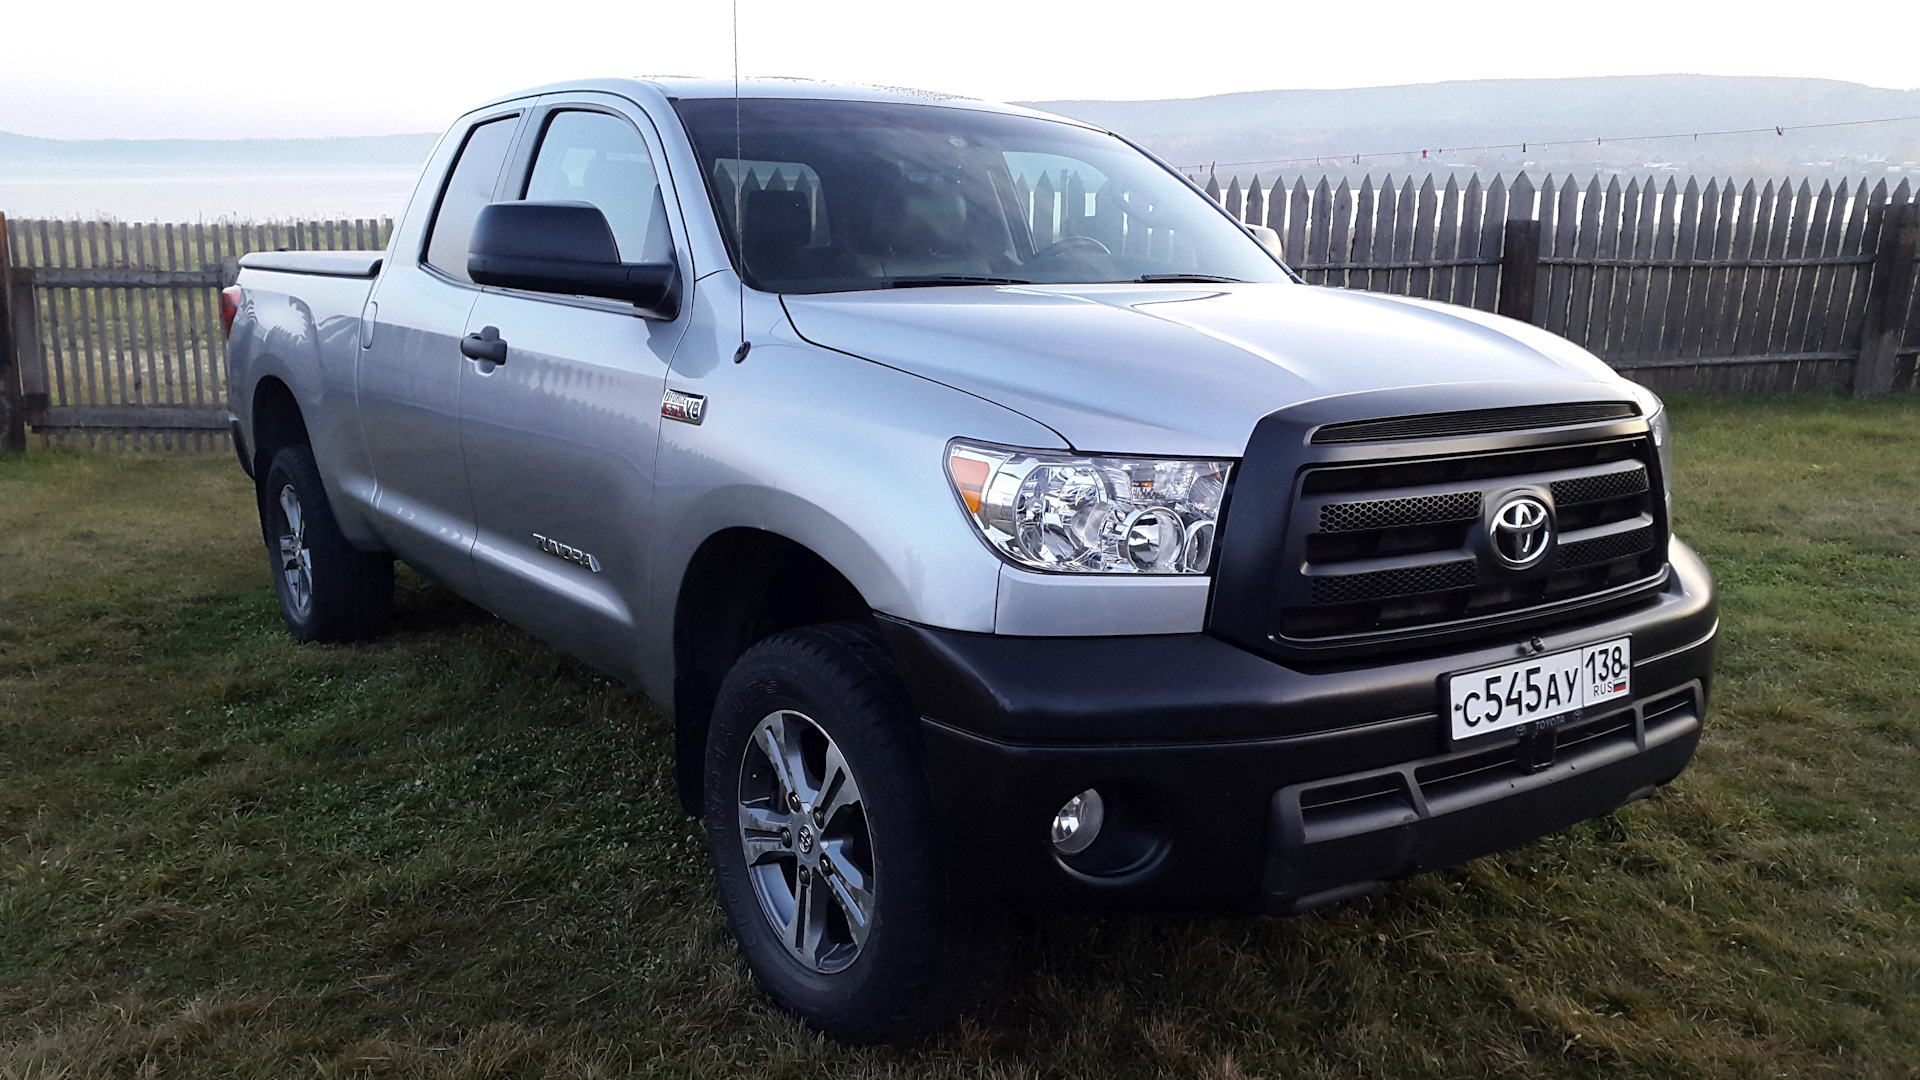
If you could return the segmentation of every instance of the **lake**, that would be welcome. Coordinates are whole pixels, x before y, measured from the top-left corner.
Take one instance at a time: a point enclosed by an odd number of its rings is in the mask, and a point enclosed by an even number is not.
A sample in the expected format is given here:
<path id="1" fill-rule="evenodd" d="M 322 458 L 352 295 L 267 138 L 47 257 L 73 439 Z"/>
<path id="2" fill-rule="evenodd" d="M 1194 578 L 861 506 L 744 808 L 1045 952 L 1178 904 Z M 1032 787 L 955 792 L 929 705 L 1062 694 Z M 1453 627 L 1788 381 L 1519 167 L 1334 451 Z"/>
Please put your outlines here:
<path id="1" fill-rule="evenodd" d="M 398 217 L 418 175 L 418 166 L 382 164 L 59 164 L 0 164 L 0 211 L 12 218 L 70 218 L 173 222 Z"/>

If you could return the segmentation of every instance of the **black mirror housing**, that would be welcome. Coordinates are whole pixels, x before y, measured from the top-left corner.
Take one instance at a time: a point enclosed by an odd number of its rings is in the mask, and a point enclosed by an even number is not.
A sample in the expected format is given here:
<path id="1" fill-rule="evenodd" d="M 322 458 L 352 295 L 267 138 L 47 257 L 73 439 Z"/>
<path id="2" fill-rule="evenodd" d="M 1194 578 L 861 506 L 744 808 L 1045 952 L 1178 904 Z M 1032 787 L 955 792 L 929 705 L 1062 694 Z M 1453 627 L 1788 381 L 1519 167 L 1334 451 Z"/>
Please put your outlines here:
<path id="1" fill-rule="evenodd" d="M 585 202 L 515 202 L 493 203 L 482 208 L 474 226 L 467 265 L 469 277 L 478 284 L 557 294 L 590 296 L 629 301 L 647 317 L 671 320 L 678 311 L 679 276 L 676 263 L 621 263 L 614 236 L 601 209 Z"/>

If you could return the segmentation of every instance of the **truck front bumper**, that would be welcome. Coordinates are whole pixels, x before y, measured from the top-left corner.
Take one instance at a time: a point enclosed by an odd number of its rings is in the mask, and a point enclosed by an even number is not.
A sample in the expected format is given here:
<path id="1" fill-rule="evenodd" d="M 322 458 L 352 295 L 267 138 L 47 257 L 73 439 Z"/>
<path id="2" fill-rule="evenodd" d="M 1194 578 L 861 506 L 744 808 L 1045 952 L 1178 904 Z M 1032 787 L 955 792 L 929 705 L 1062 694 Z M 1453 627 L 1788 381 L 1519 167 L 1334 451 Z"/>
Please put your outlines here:
<path id="1" fill-rule="evenodd" d="M 1680 775 L 1697 747 L 1708 698 L 1717 628 L 1711 578 L 1696 554 L 1675 540 L 1666 589 L 1627 608 L 1530 635 L 1506 635 L 1437 653 L 1402 654 L 1313 670 L 1286 667 L 1205 634 L 1134 637 L 1022 638 L 953 632 L 882 620 L 920 712 L 929 776 L 955 874 L 996 902 L 1035 909 L 1217 913 L 1295 912 L 1368 891 L 1379 884 L 1521 844 L 1641 798 Z M 1512 660 L 1536 635 L 1549 652 L 1624 635 L 1633 636 L 1634 696 L 1550 730 L 1522 730 L 1449 749 L 1439 713 L 1440 676 Z M 1108 818 L 1092 848 L 1068 859 L 1054 851 L 1048 828 L 1062 803 L 1089 787 L 1101 792 Z"/>

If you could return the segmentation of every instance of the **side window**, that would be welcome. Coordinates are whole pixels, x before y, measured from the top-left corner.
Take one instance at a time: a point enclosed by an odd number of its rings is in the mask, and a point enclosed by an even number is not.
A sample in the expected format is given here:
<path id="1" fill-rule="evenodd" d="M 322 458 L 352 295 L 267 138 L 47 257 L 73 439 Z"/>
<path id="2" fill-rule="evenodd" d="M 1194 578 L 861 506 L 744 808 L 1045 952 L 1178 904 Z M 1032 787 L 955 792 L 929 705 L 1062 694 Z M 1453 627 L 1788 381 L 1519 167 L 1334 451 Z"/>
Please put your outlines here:
<path id="1" fill-rule="evenodd" d="M 466 267 L 472 230 L 480 210 L 491 201 L 512 139 L 517 117 L 509 117 L 478 125 L 471 130 L 450 173 L 430 232 L 426 263 L 460 280 L 470 280 Z"/>
<path id="2" fill-rule="evenodd" d="M 532 167 L 523 197 L 527 200 L 586 202 L 598 207 L 608 220 L 623 262 L 660 262 L 671 258 L 671 242 L 660 186 L 644 142 L 629 122 L 609 114 L 584 111 L 555 112 L 548 123 Z"/>

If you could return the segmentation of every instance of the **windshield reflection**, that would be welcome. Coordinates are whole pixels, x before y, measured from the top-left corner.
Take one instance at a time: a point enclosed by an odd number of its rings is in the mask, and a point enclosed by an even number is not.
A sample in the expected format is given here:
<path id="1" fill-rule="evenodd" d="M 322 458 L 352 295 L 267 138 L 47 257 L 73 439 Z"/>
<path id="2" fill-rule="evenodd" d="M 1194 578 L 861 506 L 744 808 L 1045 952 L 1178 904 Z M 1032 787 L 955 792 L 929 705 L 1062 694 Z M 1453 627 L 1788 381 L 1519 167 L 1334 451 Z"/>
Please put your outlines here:
<path id="1" fill-rule="evenodd" d="M 955 107 L 800 99 L 746 99 L 735 102 L 734 98 L 682 100 L 674 104 L 692 138 L 730 252 L 748 284 L 764 291 L 799 293 L 928 286 L 1177 281 L 1289 281 L 1279 264 L 1208 198 L 1120 139 L 1066 123 Z"/>

